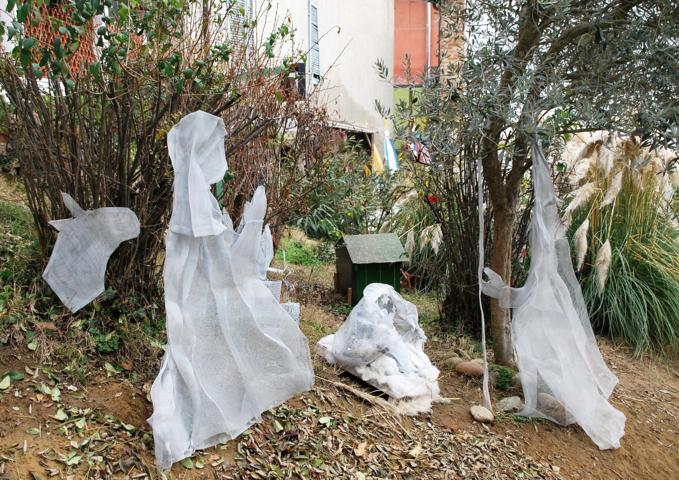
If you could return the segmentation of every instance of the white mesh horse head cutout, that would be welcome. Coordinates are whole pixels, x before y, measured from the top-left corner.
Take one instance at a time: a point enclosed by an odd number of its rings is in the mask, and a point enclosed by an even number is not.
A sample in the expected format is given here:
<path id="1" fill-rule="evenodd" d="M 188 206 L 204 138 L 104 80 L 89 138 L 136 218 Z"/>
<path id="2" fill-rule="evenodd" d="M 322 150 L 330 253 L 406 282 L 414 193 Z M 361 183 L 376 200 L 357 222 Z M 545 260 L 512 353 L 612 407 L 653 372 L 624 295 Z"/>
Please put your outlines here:
<path id="1" fill-rule="evenodd" d="M 157 465 L 165 470 L 175 462 L 192 455 L 195 450 L 209 447 L 236 437 L 260 418 L 262 412 L 312 387 L 314 377 L 307 341 L 296 323 L 274 297 L 261 278 L 262 265 L 271 261 L 263 253 L 271 238 L 262 227 L 267 208 L 264 187 L 258 188 L 242 217 L 241 225 L 236 231 L 228 214 L 222 213 L 210 190 L 210 185 L 220 180 L 226 169 L 223 146 L 224 128 L 219 118 L 202 112 L 196 112 L 183 118 L 168 135 L 168 145 L 175 174 L 172 222 L 167 236 L 164 275 L 168 343 L 162 365 L 151 391 L 154 411 L 149 421 L 153 429 Z"/>
<path id="2" fill-rule="evenodd" d="M 137 237 L 140 232 L 140 224 L 134 212 L 128 208 L 116 207 L 106 207 L 89 211 L 83 210 L 71 196 L 62 192 L 63 202 L 74 218 L 56 220 L 49 222 L 59 233 L 51 256 L 42 276 L 66 307 L 75 312 L 88 304 L 104 291 L 106 267 L 111 255 L 121 243 Z"/>
<path id="3" fill-rule="evenodd" d="M 395 399 L 427 399 L 422 410 L 429 410 L 432 401 L 439 397 L 439 389 L 437 381 L 439 371 L 432 364 L 423 349 L 426 337 L 418 322 L 418 314 L 416 306 L 402 298 L 390 285 L 374 283 L 364 288 L 363 297 L 351 312 L 349 316 L 335 334 L 325 337 L 319 341 L 319 348 L 328 362 L 337 364 Z"/>
<path id="4" fill-rule="evenodd" d="M 539 143 L 536 139 L 532 146 L 533 174 L 535 202 L 532 214 L 530 237 L 531 262 L 526 283 L 522 288 L 509 288 L 493 270 L 485 269 L 489 281 L 482 286 L 484 293 L 499 300 L 504 308 L 513 308 L 512 335 L 525 398 L 523 415 L 544 417 L 562 424 L 577 422 L 601 449 L 618 448 L 624 432 L 625 416 L 607 401 L 618 380 L 606 365 L 597 346 L 579 284 L 574 273 L 568 242 L 558 212 L 558 203 L 548 166 Z"/>

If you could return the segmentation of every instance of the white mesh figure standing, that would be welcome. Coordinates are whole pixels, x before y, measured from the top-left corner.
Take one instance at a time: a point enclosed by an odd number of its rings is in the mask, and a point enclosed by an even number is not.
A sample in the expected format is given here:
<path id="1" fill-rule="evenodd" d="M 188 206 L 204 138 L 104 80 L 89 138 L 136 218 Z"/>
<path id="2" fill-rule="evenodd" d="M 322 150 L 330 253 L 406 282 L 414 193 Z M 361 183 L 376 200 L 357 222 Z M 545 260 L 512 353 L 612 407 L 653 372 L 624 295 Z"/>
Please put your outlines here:
<path id="1" fill-rule="evenodd" d="M 43 273 L 43 278 L 57 295 L 63 304 L 74 313 L 88 304 L 105 290 L 105 276 L 108 260 L 117 247 L 124 241 L 136 238 L 140 232 L 140 224 L 133 210 L 121 207 L 108 207 L 84 211 L 69 194 L 61 193 L 65 205 L 74 218 L 56 220 L 49 222 L 59 233 L 49 261 Z"/>
<path id="2" fill-rule="evenodd" d="M 483 287 L 484 293 L 499 300 L 502 306 L 513 309 L 512 336 L 525 399 L 523 415 L 544 417 L 561 424 L 578 423 L 601 449 L 618 448 L 624 432 L 625 416 L 607 401 L 618 381 L 606 365 L 597 346 L 579 284 L 574 273 L 567 239 L 558 212 L 558 203 L 547 164 L 539 142 L 535 140 L 532 146 L 533 176 L 535 197 L 530 234 L 531 261 L 526 284 L 520 288 L 509 288 L 496 273 L 486 267 L 489 280 Z"/>
<path id="3" fill-rule="evenodd" d="M 224 145 L 225 129 L 221 118 L 199 111 L 185 116 L 168 134 L 168 146 L 175 174 L 173 212 L 167 239 L 164 279 L 168 343 L 160 371 L 151 390 L 154 412 L 149 421 L 153 428 L 157 466 L 163 469 L 203 448 L 234 438 L 259 419 L 262 412 L 312 387 L 313 373 L 307 341 L 297 325 L 278 303 L 258 274 L 257 260 L 260 256 L 263 221 L 266 210 L 266 198 L 263 187 L 259 187 L 244 215 L 240 232 L 236 232 L 228 215 L 222 215 L 210 189 L 226 172 Z"/>

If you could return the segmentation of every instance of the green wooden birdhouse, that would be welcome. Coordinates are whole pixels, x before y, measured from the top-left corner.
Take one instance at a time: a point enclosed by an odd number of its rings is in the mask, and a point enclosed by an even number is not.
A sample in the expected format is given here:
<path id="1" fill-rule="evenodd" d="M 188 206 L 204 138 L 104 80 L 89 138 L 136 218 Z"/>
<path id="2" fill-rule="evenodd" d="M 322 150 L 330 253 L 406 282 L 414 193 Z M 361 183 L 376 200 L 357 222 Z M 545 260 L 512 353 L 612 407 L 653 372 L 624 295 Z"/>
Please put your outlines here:
<path id="1" fill-rule="evenodd" d="M 346 235 L 336 244 L 336 262 L 335 285 L 336 291 L 346 296 L 349 303 L 354 305 L 362 298 L 364 288 L 371 283 L 383 283 L 393 286 L 396 291 L 400 291 L 401 265 L 408 260 L 404 249 L 397 235 L 392 233 L 383 234 Z"/>

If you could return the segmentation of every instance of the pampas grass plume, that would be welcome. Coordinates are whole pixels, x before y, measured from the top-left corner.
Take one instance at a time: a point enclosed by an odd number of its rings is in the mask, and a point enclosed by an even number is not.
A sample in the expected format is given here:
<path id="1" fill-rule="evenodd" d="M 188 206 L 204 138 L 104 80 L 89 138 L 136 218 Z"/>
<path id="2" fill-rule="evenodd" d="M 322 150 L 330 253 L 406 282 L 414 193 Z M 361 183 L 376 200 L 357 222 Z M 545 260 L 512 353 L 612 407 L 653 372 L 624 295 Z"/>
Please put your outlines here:
<path id="1" fill-rule="evenodd" d="M 613 203 L 613 202 L 618 195 L 622 188 L 623 176 L 623 172 L 621 169 L 614 177 L 606 193 L 602 202 L 599 207 L 601 209 Z"/>
<path id="2" fill-rule="evenodd" d="M 610 241 L 607 239 L 605 243 L 602 245 L 597 254 L 595 262 L 595 267 L 597 278 L 598 292 L 602 293 L 605 287 L 611 263 L 612 255 Z"/>
<path id="3" fill-rule="evenodd" d="M 587 218 L 578 228 L 575 233 L 576 259 L 577 257 L 577 271 L 580 271 L 584 263 L 585 258 L 587 253 L 588 247 L 587 235 L 589 227 L 589 218 Z"/>
<path id="4" fill-rule="evenodd" d="M 435 254 L 438 254 L 441 243 L 443 238 L 442 233 L 441 224 L 436 224 L 432 230 L 431 241 L 431 246 Z"/>
<path id="5" fill-rule="evenodd" d="M 572 219 L 572 213 L 581 206 L 587 203 L 587 202 L 597 190 L 596 186 L 593 182 L 589 182 L 576 189 L 573 193 L 573 197 L 564 212 L 563 220 L 567 229 Z"/>
<path id="6" fill-rule="evenodd" d="M 415 244 L 414 232 L 412 229 L 408 232 L 406 240 L 405 249 L 410 257 L 411 255 L 412 257 L 413 250 L 414 252 Z"/>

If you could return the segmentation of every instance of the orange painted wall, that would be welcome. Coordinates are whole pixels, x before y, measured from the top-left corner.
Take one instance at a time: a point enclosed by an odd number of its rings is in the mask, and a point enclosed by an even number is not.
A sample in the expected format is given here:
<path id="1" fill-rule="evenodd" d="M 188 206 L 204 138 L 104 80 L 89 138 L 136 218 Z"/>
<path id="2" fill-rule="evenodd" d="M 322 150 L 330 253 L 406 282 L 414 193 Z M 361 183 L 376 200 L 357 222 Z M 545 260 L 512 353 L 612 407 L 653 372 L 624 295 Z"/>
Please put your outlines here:
<path id="1" fill-rule="evenodd" d="M 427 0 L 394 0 L 395 9 L 394 22 L 394 85 L 401 85 L 411 83 L 420 84 L 427 60 L 426 50 L 427 28 Z M 437 10 L 432 5 L 431 10 L 431 67 L 438 66 L 439 60 L 439 18 Z M 406 54 L 410 56 L 410 74 L 412 78 L 408 78 L 405 70 L 404 61 Z"/>
<path id="2" fill-rule="evenodd" d="M 71 10 L 67 3 L 63 0 L 58 0 L 48 5 L 42 5 L 39 7 L 41 20 L 37 25 L 33 25 L 32 22 L 27 23 L 25 34 L 28 37 L 35 37 L 41 47 L 52 45 L 55 37 L 59 37 L 65 43 L 66 37 L 58 32 L 55 25 L 61 23 L 68 24 L 71 14 Z M 87 29 L 80 40 L 80 44 L 75 52 L 68 57 L 67 61 L 70 71 L 73 76 L 77 76 L 79 71 L 88 64 L 94 61 L 94 29 L 92 19 L 87 23 Z M 37 58 L 33 61 L 38 62 Z"/>

